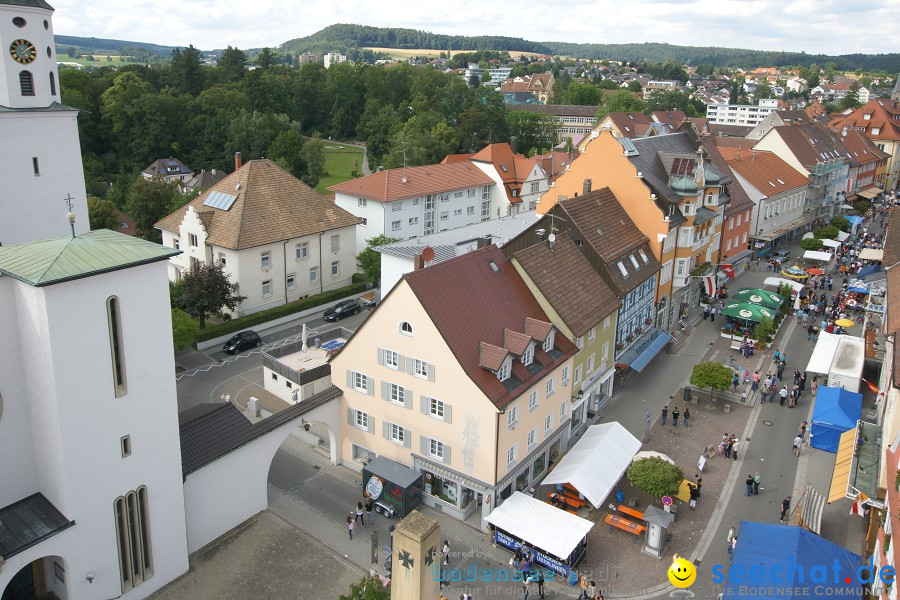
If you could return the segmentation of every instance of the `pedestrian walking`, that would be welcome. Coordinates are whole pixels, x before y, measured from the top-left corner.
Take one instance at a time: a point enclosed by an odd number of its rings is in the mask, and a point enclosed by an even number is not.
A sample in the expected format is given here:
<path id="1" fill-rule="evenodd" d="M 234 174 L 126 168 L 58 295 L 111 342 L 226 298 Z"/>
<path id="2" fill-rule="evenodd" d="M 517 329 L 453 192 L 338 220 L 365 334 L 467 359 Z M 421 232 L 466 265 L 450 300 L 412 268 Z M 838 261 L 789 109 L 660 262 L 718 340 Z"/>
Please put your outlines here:
<path id="1" fill-rule="evenodd" d="M 786 518 L 788 513 L 790 509 L 791 501 L 791 496 L 788 496 L 782 501 L 781 506 L 782 510 L 781 511 L 780 519 L 782 522 L 786 522 Z"/>
<path id="2" fill-rule="evenodd" d="M 726 433 L 726 438 L 723 442 L 724 446 L 724 455 L 726 459 L 729 459 L 731 455 L 733 443 L 732 439 L 727 437 Z"/>
<path id="3" fill-rule="evenodd" d="M 362 526 L 365 527 L 364 514 L 364 509 L 362 503 L 358 501 L 357 506 L 355 513 L 355 522 L 362 522 Z"/>
<path id="4" fill-rule="evenodd" d="M 793 441 L 793 452 L 795 456 L 799 457 L 800 451 L 801 446 L 803 441 L 802 436 L 798 434 Z"/>
<path id="5" fill-rule="evenodd" d="M 594 581 L 590 581 L 587 590 L 587 597 L 591 600 L 595 600 L 597 594 L 597 590 L 596 585 Z"/>
<path id="6" fill-rule="evenodd" d="M 717 314 L 717 309 L 716 307 L 712 307 L 710 313 L 710 321 L 713 322 L 714 322 L 716 314 Z"/>
<path id="7" fill-rule="evenodd" d="M 735 392 L 740 382 L 740 379 L 738 374 L 734 372 L 732 380 L 733 389 Z"/>
<path id="8" fill-rule="evenodd" d="M 752 392 L 756 392 L 759 386 L 760 378 L 759 370 L 755 370 L 752 377 L 751 390 Z"/>
<path id="9" fill-rule="evenodd" d="M 732 438 L 731 456 L 734 461 L 738 461 L 738 451 L 740 443 L 734 435 Z"/>
<path id="10" fill-rule="evenodd" d="M 807 372 L 804 371 L 801 376 L 800 378 L 799 385 L 799 389 L 801 395 L 804 391 L 805 391 L 807 379 Z"/>
<path id="11" fill-rule="evenodd" d="M 349 535 L 349 539 L 352 540 L 353 538 L 353 532 L 355 524 L 355 522 L 353 518 L 349 515 L 348 515 L 346 519 L 348 530 Z"/>
<path id="12" fill-rule="evenodd" d="M 785 368 L 785 363 L 783 359 L 778 365 L 777 370 L 777 374 L 779 379 L 783 379 L 783 375 Z"/>
<path id="13" fill-rule="evenodd" d="M 696 507 L 696 503 L 698 499 L 698 490 L 695 484 L 689 484 L 689 494 L 690 500 L 689 504 L 690 510 L 694 510 Z"/>
<path id="14" fill-rule="evenodd" d="M 672 413 L 672 417 L 673 429 L 676 429 L 678 424 L 678 420 L 680 416 L 680 411 L 679 411 L 677 406 L 673 409 Z"/>
<path id="15" fill-rule="evenodd" d="M 811 392 L 814 398 L 816 396 L 818 385 L 818 381 L 817 376 L 813 376 L 812 382 L 811 382 L 810 386 Z"/>
<path id="16" fill-rule="evenodd" d="M 448 565 L 449 563 L 450 550 L 449 541 L 445 539 L 444 544 L 442 549 L 443 563 L 444 565 Z"/>
<path id="17" fill-rule="evenodd" d="M 687 407 L 684 414 L 684 422 L 685 428 L 689 428 L 690 415 L 690 411 Z"/>
<path id="18" fill-rule="evenodd" d="M 544 586 L 545 580 L 544 575 L 542 569 L 538 569 L 538 573 L 537 584 L 539 596 L 542 600 L 544 597 Z"/>
<path id="19" fill-rule="evenodd" d="M 758 495 L 761 481 L 761 477 L 758 471 L 754 474 L 753 489 L 753 493 L 754 495 Z"/>
<path id="20" fill-rule="evenodd" d="M 745 482 L 745 496 L 749 497 L 752 493 L 753 489 L 753 485 L 754 479 L 752 474 L 748 474 L 747 478 Z"/>
<path id="21" fill-rule="evenodd" d="M 668 410 L 667 406 L 664 406 L 661 411 L 661 423 L 664 427 L 666 425 L 668 413 Z"/>
<path id="22" fill-rule="evenodd" d="M 703 312 L 702 317 L 703 315 L 703 320 L 707 320 L 709 316 L 710 312 L 710 308 L 709 305 L 707 305 L 703 307 Z"/>
<path id="23" fill-rule="evenodd" d="M 726 538 L 727 548 L 728 553 L 731 554 L 733 549 L 732 544 L 733 539 L 736 537 L 736 531 L 733 525 L 729 530 Z"/>
<path id="24" fill-rule="evenodd" d="M 784 384 L 781 389 L 778 393 L 780 397 L 780 406 L 784 406 L 786 400 L 789 394 L 786 384 Z"/>
<path id="25" fill-rule="evenodd" d="M 371 526 L 373 523 L 373 502 L 371 497 L 366 496 L 365 509 L 368 522 Z"/>

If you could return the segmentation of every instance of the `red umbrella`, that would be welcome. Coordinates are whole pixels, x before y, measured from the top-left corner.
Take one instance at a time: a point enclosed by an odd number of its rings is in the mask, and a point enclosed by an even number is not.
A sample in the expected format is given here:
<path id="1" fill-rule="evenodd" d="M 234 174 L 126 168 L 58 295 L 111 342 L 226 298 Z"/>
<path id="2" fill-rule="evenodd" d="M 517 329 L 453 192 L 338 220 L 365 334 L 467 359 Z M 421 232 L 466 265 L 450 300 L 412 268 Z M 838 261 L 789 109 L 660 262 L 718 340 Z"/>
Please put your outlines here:
<path id="1" fill-rule="evenodd" d="M 824 270 L 820 268 L 809 268 L 805 270 L 807 271 L 806 272 L 811 275 L 822 275 L 824 274 Z"/>

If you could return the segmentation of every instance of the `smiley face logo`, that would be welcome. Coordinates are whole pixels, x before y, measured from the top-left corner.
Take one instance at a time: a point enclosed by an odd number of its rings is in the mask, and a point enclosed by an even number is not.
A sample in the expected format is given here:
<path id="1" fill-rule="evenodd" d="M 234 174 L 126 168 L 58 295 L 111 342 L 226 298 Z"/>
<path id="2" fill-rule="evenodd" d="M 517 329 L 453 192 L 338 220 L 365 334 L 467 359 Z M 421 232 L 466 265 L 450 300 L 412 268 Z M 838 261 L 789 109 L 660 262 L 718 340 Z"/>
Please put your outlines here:
<path id="1" fill-rule="evenodd" d="M 680 588 L 686 588 L 693 584 L 696 578 L 696 569 L 694 565 L 688 561 L 679 557 L 674 560 L 667 572 L 669 579 L 673 586 Z"/>

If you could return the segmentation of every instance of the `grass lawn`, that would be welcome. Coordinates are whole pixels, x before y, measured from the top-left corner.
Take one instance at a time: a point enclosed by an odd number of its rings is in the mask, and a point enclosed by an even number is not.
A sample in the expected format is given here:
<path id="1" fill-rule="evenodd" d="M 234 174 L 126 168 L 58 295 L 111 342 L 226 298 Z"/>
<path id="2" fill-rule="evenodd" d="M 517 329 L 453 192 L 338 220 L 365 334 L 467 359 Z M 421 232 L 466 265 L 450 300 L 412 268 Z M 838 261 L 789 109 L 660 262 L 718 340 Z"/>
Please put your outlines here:
<path id="1" fill-rule="evenodd" d="M 325 164 L 328 175 L 322 178 L 316 188 L 319 193 L 326 194 L 330 193 L 327 188 L 353 178 L 351 174 L 356 163 L 358 172 L 362 173 L 362 166 L 363 152 L 361 148 L 344 145 L 330 141 L 325 141 Z"/>

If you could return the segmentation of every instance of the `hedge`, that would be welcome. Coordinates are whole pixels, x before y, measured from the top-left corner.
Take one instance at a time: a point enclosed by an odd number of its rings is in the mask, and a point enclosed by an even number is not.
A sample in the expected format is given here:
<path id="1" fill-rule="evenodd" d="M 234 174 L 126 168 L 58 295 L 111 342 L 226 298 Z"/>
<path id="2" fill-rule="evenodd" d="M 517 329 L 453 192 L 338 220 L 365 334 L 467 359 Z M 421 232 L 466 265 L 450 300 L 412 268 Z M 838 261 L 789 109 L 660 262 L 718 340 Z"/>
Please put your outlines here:
<path id="1" fill-rule="evenodd" d="M 305 310 L 343 299 L 348 296 L 366 291 L 366 283 L 362 282 L 326 292 L 265 310 L 206 327 L 197 334 L 196 341 L 201 342 L 245 329 L 251 326 L 261 324 Z"/>

